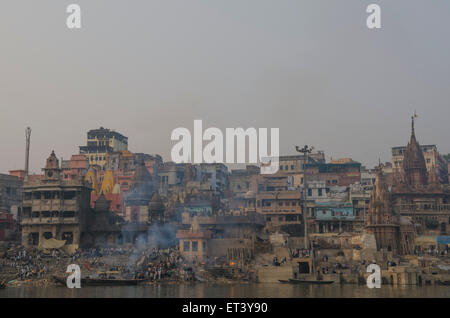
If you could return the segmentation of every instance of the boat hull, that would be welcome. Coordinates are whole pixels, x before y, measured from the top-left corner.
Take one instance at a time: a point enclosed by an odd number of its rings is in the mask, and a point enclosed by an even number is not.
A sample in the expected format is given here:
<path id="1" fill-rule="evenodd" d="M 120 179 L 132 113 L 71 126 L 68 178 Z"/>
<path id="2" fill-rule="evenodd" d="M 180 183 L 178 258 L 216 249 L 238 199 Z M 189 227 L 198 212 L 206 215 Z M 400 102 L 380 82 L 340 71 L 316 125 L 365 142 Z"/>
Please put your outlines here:
<path id="1" fill-rule="evenodd" d="M 82 278 L 81 281 L 81 285 L 84 286 L 131 286 L 136 285 L 147 280 L 142 279 L 104 279 L 86 278 Z M 59 283 L 66 285 L 66 278 L 60 277 L 55 276 L 54 279 Z"/>
<path id="2" fill-rule="evenodd" d="M 320 280 L 306 280 L 292 279 L 293 278 L 289 279 L 289 282 L 295 284 L 319 284 L 321 285 L 326 284 L 330 284 L 334 283 L 334 281 Z"/>

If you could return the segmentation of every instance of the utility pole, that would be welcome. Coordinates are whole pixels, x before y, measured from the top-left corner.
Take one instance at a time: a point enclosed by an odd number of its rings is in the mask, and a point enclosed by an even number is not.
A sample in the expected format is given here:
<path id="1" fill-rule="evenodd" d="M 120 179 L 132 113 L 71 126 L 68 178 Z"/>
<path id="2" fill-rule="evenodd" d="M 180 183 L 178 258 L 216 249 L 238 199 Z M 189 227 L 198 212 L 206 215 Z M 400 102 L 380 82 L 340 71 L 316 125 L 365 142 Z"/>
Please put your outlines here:
<path id="1" fill-rule="evenodd" d="M 305 162 L 303 166 L 304 177 L 303 178 L 303 210 L 304 232 L 304 241 L 305 249 L 309 249 L 308 235 L 307 224 L 308 217 L 307 216 L 307 186 L 306 169 L 306 165 L 309 161 L 309 155 L 315 147 L 310 147 L 306 145 L 302 148 L 296 145 L 296 151 L 299 152 L 303 153 L 305 157 Z"/>
<path id="2" fill-rule="evenodd" d="M 29 173 L 29 158 L 30 144 L 31 128 L 29 127 L 27 127 L 25 131 L 26 141 L 25 161 L 25 177 L 26 179 Z"/>

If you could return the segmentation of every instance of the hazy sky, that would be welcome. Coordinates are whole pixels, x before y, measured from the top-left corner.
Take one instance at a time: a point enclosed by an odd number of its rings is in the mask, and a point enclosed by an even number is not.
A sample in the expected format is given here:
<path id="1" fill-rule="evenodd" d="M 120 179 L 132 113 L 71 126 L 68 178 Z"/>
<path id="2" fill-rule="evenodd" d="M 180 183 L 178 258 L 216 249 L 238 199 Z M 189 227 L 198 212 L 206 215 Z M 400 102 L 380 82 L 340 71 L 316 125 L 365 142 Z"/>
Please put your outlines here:
<path id="1" fill-rule="evenodd" d="M 437 144 L 441 154 L 450 152 L 450 1 L 312 0 L 157 0 L 70 0 L 2 0 L 0 12 L 0 145 L 0 172 L 24 168 L 25 126 L 32 126 L 30 171 L 39 172 L 51 150 L 65 159 L 78 152 L 78 146 L 86 143 L 86 131 L 101 126 L 114 129 L 129 137 L 130 151 L 160 154 L 169 161 L 171 147 L 170 132 L 177 127 L 193 128 L 193 119 L 202 119 L 205 127 L 280 127 L 281 154 L 295 154 L 294 145 L 307 143 L 325 151 L 327 158 L 350 157 L 372 167 L 378 160 L 389 161 L 391 146 L 406 145 L 409 138 L 411 113 L 417 109 L 416 133 L 420 144 Z M 82 30 L 69 30 L 66 26 L 66 6 L 71 3 L 80 4 L 82 11 Z M 366 6 L 371 3 L 380 4 L 382 11 L 382 30 L 369 30 L 366 26 Z"/>

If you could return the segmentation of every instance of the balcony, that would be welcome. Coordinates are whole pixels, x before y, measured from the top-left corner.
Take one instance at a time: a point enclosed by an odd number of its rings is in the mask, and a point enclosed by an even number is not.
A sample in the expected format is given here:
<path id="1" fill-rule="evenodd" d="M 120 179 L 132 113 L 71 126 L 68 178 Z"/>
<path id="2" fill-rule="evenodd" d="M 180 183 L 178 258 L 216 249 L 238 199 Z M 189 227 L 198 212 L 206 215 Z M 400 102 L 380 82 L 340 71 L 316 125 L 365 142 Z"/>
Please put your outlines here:
<path id="1" fill-rule="evenodd" d="M 432 204 L 400 204 L 395 206 L 395 210 L 406 213 L 409 212 L 426 212 L 445 213 L 450 213 L 450 204 L 442 204 L 438 205 Z"/>
<path id="2" fill-rule="evenodd" d="M 79 218 L 77 217 L 64 217 L 66 218 L 60 217 L 42 217 L 40 218 L 23 218 L 21 224 L 24 225 L 35 225 L 56 224 L 75 224 L 79 223 Z"/>

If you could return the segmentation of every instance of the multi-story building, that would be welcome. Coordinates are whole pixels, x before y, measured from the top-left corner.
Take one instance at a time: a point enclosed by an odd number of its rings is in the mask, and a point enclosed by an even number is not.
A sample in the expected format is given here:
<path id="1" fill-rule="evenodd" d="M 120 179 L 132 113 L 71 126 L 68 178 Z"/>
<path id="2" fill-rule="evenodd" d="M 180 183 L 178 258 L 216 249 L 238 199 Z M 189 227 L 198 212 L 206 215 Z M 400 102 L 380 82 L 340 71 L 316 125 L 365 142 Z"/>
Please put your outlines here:
<path id="1" fill-rule="evenodd" d="M 348 186 L 356 182 L 360 182 L 361 178 L 361 163 L 352 160 L 346 157 L 344 161 L 332 161 L 329 163 L 311 163 L 305 165 L 307 180 L 307 182 L 314 181 L 324 181 L 327 185 L 332 186 Z"/>
<path id="2" fill-rule="evenodd" d="M 87 136 L 87 142 L 86 146 L 80 146 L 80 153 L 86 156 L 89 161 L 89 165 L 98 165 L 104 167 L 107 162 L 107 154 L 113 152 L 122 151 L 126 151 L 128 148 L 128 138 L 121 134 L 115 131 L 101 127 L 100 128 L 88 131 Z"/>
<path id="3" fill-rule="evenodd" d="M 209 182 L 212 190 L 222 194 L 228 187 L 228 173 L 229 175 L 228 169 L 226 165 L 222 163 L 203 163 L 198 165 L 194 165 L 197 171 L 197 181 Z"/>
<path id="4" fill-rule="evenodd" d="M 64 180 L 72 180 L 77 179 L 84 176 L 88 172 L 89 164 L 87 158 L 83 155 L 72 155 L 70 160 L 62 160 L 61 164 L 61 168 Z"/>
<path id="5" fill-rule="evenodd" d="M 353 224 L 355 219 L 354 214 L 353 207 L 351 202 L 316 202 L 314 208 L 313 217 L 314 221 L 314 229 L 316 233 L 345 232 L 352 232 L 354 229 Z"/>
<path id="6" fill-rule="evenodd" d="M 4 174 L 0 174 L 0 212 L 11 213 L 14 220 L 20 222 L 21 215 L 22 209 L 22 199 L 23 183 L 23 179 L 16 176 Z"/>
<path id="7" fill-rule="evenodd" d="M 158 175 L 159 175 L 159 191 L 162 193 L 167 193 L 167 190 L 171 187 L 176 186 L 181 184 L 184 178 L 184 173 L 186 164 L 182 163 L 178 164 L 173 162 L 164 162 L 160 167 Z"/>
<path id="8" fill-rule="evenodd" d="M 13 216 L 12 214 L 4 212 L 0 212 L 0 241 L 4 241 L 13 238 L 15 227 Z"/>
<path id="9" fill-rule="evenodd" d="M 258 184 L 257 179 L 260 172 L 260 168 L 252 165 L 248 165 L 245 169 L 238 169 L 232 170 L 229 179 L 229 188 L 232 192 L 234 196 L 241 197 L 247 193 L 248 191 L 252 191 L 256 192 L 258 188 Z"/>
<path id="10" fill-rule="evenodd" d="M 266 222 L 266 228 L 267 232 L 273 232 L 282 230 L 289 232 L 296 227 L 298 231 L 302 231 L 298 226 L 303 223 L 302 199 L 302 195 L 301 191 L 295 190 L 291 191 L 287 190 L 282 191 L 266 191 L 256 194 L 256 212 L 264 217 Z M 290 226 L 291 230 L 288 229 Z"/>
<path id="11" fill-rule="evenodd" d="M 208 258 L 219 257 L 225 257 L 230 262 L 238 263 L 247 261 L 253 258 L 255 254 L 255 244 L 256 238 L 264 226 L 265 222 L 262 216 L 253 212 L 254 213 L 236 214 L 209 215 L 198 216 L 183 212 L 181 224 L 184 229 L 177 231 L 177 237 L 180 241 L 180 253 L 189 261 L 202 261 Z"/>
<path id="12" fill-rule="evenodd" d="M 283 172 L 291 174 L 302 173 L 304 168 L 304 164 L 311 163 L 325 163 L 325 156 L 323 151 L 318 151 L 317 153 L 313 153 L 308 155 L 308 162 L 306 162 L 306 156 L 302 155 L 295 155 L 279 156 L 279 172 Z"/>
<path id="13" fill-rule="evenodd" d="M 354 215 L 356 220 L 365 221 L 368 211 L 371 193 L 373 188 L 373 184 L 369 185 L 364 185 L 357 183 L 350 186 L 349 193 L 349 202 L 351 202 L 353 206 Z M 362 225 L 364 224 L 359 224 Z"/>
<path id="14" fill-rule="evenodd" d="M 54 238 L 60 240 L 65 240 L 67 244 L 79 245 L 81 240 L 81 236 L 86 226 L 88 214 L 90 211 L 90 195 L 91 189 L 84 183 L 83 178 L 76 180 L 63 180 L 58 160 L 53 150 L 43 170 L 44 174 L 43 178 L 35 181 L 31 180 L 25 181 L 24 186 L 22 228 L 22 244 L 27 247 L 32 246 L 38 246 L 43 239 L 47 239 Z"/>
<path id="15" fill-rule="evenodd" d="M 310 154 L 306 157 L 305 155 L 293 155 L 281 156 L 278 158 L 279 164 L 279 168 L 275 175 L 280 176 L 289 177 L 290 181 L 292 187 L 297 187 L 302 186 L 303 182 L 304 174 L 304 170 L 305 164 L 316 164 L 325 163 L 325 156 L 323 151 L 318 151 L 318 152 Z M 276 158 L 265 158 L 264 161 L 272 161 L 276 160 Z M 308 159 L 308 161 L 305 160 Z"/>

